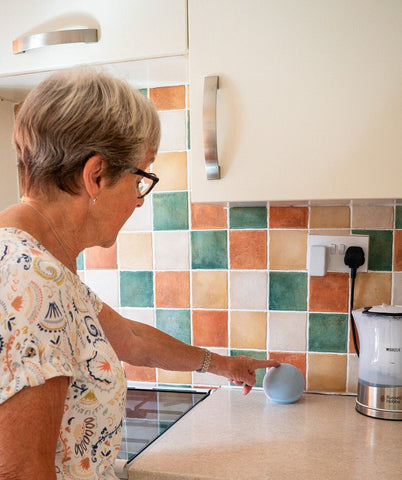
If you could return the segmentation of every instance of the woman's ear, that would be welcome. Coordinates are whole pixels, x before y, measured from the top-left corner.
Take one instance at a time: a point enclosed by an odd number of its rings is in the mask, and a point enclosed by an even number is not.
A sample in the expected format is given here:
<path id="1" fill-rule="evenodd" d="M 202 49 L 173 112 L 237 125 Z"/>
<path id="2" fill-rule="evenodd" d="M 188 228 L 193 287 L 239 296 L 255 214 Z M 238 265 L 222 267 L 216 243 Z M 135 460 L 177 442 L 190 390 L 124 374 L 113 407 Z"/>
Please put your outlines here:
<path id="1" fill-rule="evenodd" d="M 88 194 L 91 199 L 94 199 L 98 197 L 99 193 L 105 179 L 106 162 L 99 155 L 95 155 L 90 157 L 84 166 L 82 174 L 83 183 L 84 187 Z"/>

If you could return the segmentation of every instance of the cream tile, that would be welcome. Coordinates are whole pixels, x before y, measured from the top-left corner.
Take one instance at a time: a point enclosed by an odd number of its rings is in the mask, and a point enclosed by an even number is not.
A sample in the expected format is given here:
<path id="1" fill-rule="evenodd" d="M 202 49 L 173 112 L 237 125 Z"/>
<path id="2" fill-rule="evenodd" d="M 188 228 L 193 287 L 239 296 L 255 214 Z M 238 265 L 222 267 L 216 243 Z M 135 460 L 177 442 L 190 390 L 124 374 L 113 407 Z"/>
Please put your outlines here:
<path id="1" fill-rule="evenodd" d="M 123 226 L 121 230 L 122 232 L 127 231 L 152 231 L 152 202 L 150 197 L 145 199 L 144 204 L 139 208 L 135 209 L 133 213 Z"/>
<path id="2" fill-rule="evenodd" d="M 184 270 L 190 268 L 189 251 L 189 232 L 185 231 L 163 231 L 154 233 L 155 270 Z"/>
<path id="3" fill-rule="evenodd" d="M 307 391 L 334 392 L 345 392 L 346 386 L 347 360 L 347 355 L 322 354 L 308 353 Z"/>
<path id="4" fill-rule="evenodd" d="M 167 152 L 158 154 L 154 165 L 153 166 L 153 170 L 160 179 L 155 188 L 155 191 L 176 191 L 187 190 L 188 187 L 187 182 L 187 152 L 184 151 L 180 152 Z"/>
<path id="5" fill-rule="evenodd" d="M 328 206 L 324 207 L 310 207 L 310 213 L 309 228 L 350 228 L 350 210 L 348 206 Z"/>
<path id="6" fill-rule="evenodd" d="M 195 308 L 224 309 L 228 307 L 228 288 L 227 286 L 228 280 L 226 271 L 192 271 L 192 306 Z"/>
<path id="7" fill-rule="evenodd" d="M 258 310 L 267 310 L 267 273 L 258 271 L 232 271 L 230 274 L 230 307 L 233 309 Z"/>
<path id="8" fill-rule="evenodd" d="M 352 228 L 357 229 L 392 229 L 394 225 L 394 208 L 391 206 L 353 206 L 352 211 Z"/>
<path id="9" fill-rule="evenodd" d="M 269 266 L 271 270 L 302 270 L 306 269 L 307 246 L 307 230 L 271 230 L 269 233 Z"/>
<path id="10" fill-rule="evenodd" d="M 396 272 L 395 272 L 393 276 L 393 290 L 392 303 L 395 305 L 402 305 L 402 273 Z"/>
<path id="11" fill-rule="evenodd" d="M 187 385 L 192 383 L 192 372 L 184 372 L 168 371 L 161 369 L 157 369 L 158 381 L 160 383 L 167 383 L 174 384 Z"/>
<path id="12" fill-rule="evenodd" d="M 159 112 L 159 115 L 161 123 L 161 140 L 159 150 L 161 152 L 168 152 L 186 150 L 186 123 L 187 119 L 186 114 L 186 110 L 176 110 L 172 111 L 163 111 Z"/>
<path id="13" fill-rule="evenodd" d="M 152 270 L 153 266 L 152 251 L 152 233 L 124 233 L 124 232 L 118 235 L 118 254 L 119 268 L 122 270 Z"/>
<path id="14" fill-rule="evenodd" d="M 119 289 L 118 270 L 85 270 L 85 282 L 100 298 L 104 302 L 113 308 L 118 308 L 119 304 Z"/>
<path id="15" fill-rule="evenodd" d="M 232 311 L 230 318 L 230 347 L 237 349 L 254 349 L 265 350 L 267 346 L 266 344 L 267 334 L 267 316 L 266 312 L 238 311 Z"/>
<path id="16" fill-rule="evenodd" d="M 307 314 L 299 312 L 270 312 L 268 322 L 268 346 L 269 350 L 286 351 L 294 351 L 305 352 L 307 349 Z"/>
<path id="17" fill-rule="evenodd" d="M 121 315 L 126 318 L 142 323 L 152 326 L 155 326 L 155 321 L 154 314 L 155 310 L 152 308 L 144 309 L 140 308 L 122 307 L 119 310 Z"/>

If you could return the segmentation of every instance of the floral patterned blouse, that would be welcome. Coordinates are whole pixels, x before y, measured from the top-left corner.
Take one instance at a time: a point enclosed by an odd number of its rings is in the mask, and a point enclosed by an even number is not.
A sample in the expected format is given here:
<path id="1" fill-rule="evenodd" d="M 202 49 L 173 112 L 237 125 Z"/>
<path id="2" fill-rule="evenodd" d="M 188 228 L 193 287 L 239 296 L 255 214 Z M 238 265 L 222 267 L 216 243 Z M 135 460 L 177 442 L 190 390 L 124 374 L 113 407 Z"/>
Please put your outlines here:
<path id="1" fill-rule="evenodd" d="M 69 376 L 69 384 L 56 454 L 55 465 L 58 480 L 97 480 L 116 479 L 113 466 L 120 445 L 125 402 L 126 382 L 124 372 L 114 351 L 104 334 L 97 317 L 103 305 L 95 294 L 29 234 L 14 228 L 0 228 L 0 403 L 4 402 L 22 389 L 43 384 L 48 379 L 59 376 Z"/>

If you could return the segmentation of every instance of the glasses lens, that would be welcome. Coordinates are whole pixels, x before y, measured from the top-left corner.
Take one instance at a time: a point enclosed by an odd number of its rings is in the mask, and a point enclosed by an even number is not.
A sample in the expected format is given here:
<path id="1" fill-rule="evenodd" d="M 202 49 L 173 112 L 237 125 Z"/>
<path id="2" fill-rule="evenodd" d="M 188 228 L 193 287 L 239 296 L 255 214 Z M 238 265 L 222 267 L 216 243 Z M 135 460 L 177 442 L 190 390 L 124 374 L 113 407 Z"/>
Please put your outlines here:
<path id="1" fill-rule="evenodd" d="M 142 179 L 139 185 L 139 190 L 141 195 L 143 196 L 147 194 L 151 189 L 153 185 L 153 180 L 145 177 L 142 177 Z"/>

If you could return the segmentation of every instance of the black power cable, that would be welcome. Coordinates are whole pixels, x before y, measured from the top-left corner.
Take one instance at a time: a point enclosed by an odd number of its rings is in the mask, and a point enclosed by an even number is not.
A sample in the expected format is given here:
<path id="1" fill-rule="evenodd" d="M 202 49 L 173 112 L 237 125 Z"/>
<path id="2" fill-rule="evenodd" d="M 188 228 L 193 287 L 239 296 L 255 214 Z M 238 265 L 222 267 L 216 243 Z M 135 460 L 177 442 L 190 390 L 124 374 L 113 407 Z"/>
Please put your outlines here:
<path id="1" fill-rule="evenodd" d="M 344 258 L 344 262 L 351 270 L 351 283 L 350 306 L 350 317 L 352 333 L 354 347 L 358 357 L 359 355 L 359 348 L 357 342 L 357 335 L 355 322 L 353 316 L 354 291 L 356 275 L 357 270 L 360 266 L 364 264 L 365 260 L 364 252 L 362 248 L 357 246 L 352 246 L 347 248 Z"/>

